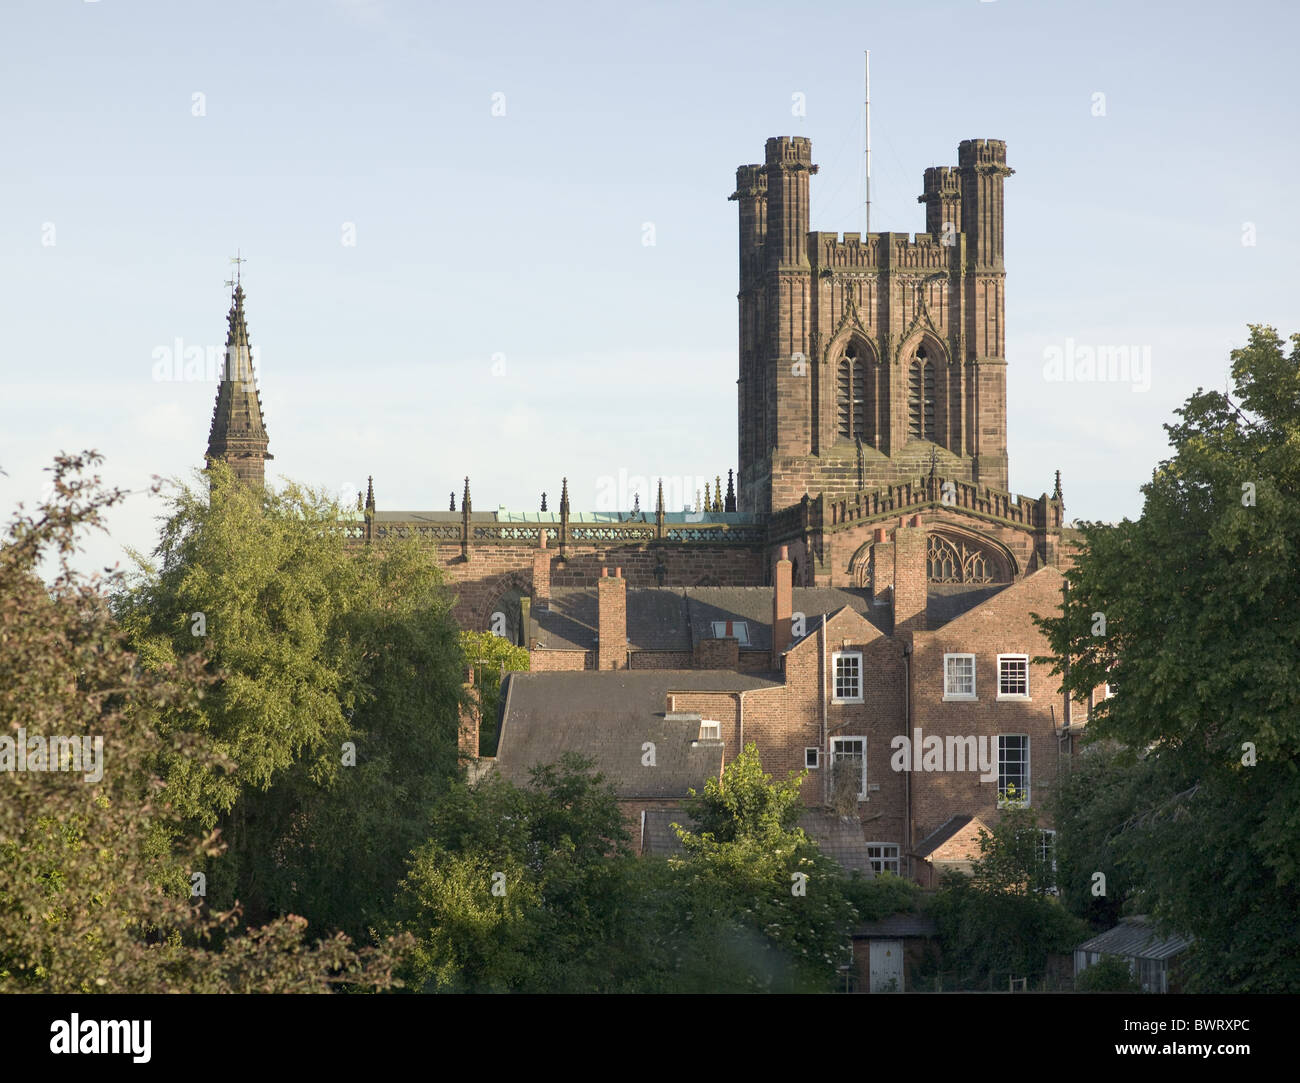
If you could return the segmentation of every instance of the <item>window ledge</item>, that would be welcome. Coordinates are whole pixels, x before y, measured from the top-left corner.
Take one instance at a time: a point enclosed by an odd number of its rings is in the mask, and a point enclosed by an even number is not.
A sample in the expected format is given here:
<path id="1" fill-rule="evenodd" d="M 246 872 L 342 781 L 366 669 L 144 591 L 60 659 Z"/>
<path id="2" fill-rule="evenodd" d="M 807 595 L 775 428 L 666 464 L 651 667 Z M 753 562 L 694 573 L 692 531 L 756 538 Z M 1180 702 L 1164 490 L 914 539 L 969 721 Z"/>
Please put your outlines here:
<path id="1" fill-rule="evenodd" d="M 996 698 L 1000 701 L 1006 700 L 1013 701 L 1032 702 L 1032 698 L 1028 695 L 1014 694 L 1005 694 L 999 693 Z"/>
<path id="2" fill-rule="evenodd" d="M 943 702 L 976 702 L 979 698 L 975 695 L 961 694 L 945 694 L 943 697 Z"/>

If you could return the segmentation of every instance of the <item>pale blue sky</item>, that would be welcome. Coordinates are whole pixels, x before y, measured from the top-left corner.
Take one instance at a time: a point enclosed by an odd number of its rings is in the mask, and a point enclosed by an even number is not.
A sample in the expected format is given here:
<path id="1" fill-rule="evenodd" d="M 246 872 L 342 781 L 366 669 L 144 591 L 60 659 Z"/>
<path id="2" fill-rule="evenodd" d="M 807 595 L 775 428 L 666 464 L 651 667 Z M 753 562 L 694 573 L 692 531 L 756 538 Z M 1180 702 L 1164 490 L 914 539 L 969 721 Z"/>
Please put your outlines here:
<path id="1" fill-rule="evenodd" d="M 0 16 L 0 246 L 5 347 L 0 378 L 0 508 L 36 499 L 54 453 L 93 446 L 106 454 L 105 478 L 133 490 L 202 465 L 216 382 L 154 380 L 157 351 L 224 341 L 229 256 L 239 247 L 276 475 L 339 491 L 357 489 L 373 473 L 380 508 L 442 508 L 470 473 L 477 510 L 535 507 L 567 474 L 574 508 L 593 508 L 617 476 L 723 476 L 736 459 L 736 206 L 727 202 L 737 164 L 760 161 L 766 136 L 809 135 L 820 170 L 811 187 L 814 230 L 862 229 L 862 49 L 872 49 L 873 229 L 917 232 L 922 169 L 954 162 L 962 138 L 1005 138 L 1015 175 L 1006 184 L 1010 489 L 1037 496 L 1061 468 L 1069 517 L 1116 519 L 1140 511 L 1138 488 L 1167 449 L 1161 425 L 1198 385 L 1223 387 L 1229 349 L 1243 342 L 1248 321 L 1296 331 L 1297 15 L 1290 3 L 1033 3 L 1023 0 L 784 4 L 451 4 L 388 0 L 168 2 L 7 0 Z M 1150 348 L 1150 387 L 1045 380 L 1044 357 L 1068 344 Z M 113 536 L 91 541 L 86 564 L 112 563 L 125 545 L 151 548 L 159 506 L 138 495 L 110 518 Z"/>

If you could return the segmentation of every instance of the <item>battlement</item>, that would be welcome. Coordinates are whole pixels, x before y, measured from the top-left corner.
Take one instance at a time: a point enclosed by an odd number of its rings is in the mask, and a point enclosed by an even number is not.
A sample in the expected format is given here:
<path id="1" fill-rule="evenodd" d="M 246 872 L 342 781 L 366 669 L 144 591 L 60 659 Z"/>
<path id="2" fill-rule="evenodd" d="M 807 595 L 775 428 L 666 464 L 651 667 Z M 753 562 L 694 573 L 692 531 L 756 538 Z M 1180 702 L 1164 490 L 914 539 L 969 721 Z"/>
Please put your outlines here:
<path id="1" fill-rule="evenodd" d="M 771 137 L 766 140 L 765 149 L 765 159 L 766 167 L 811 167 L 811 140 L 807 137 Z"/>
<path id="2" fill-rule="evenodd" d="M 727 199 L 767 199 L 767 176 L 761 165 L 743 165 L 736 167 L 736 190 L 729 195 Z"/>
<path id="3" fill-rule="evenodd" d="M 987 166 L 1006 166 L 1006 144 L 1004 140 L 988 139 L 963 140 L 959 145 L 958 152 L 959 169 Z"/>
<path id="4" fill-rule="evenodd" d="M 958 198 L 961 193 L 959 170 L 955 167 L 947 166 L 933 166 L 925 169 L 923 176 L 923 194 L 917 197 L 918 202 L 926 202 L 929 197 L 941 197 Z M 1005 146 L 1003 152 L 1005 160 Z"/>
<path id="5" fill-rule="evenodd" d="M 956 264 L 957 246 L 942 243 L 942 239 L 927 233 L 910 234 L 885 232 L 868 234 L 865 238 L 861 233 L 847 232 L 842 235 L 831 232 L 814 232 L 809 234 L 809 261 L 816 268 L 866 270 L 909 269 L 940 270 L 949 269 Z"/>

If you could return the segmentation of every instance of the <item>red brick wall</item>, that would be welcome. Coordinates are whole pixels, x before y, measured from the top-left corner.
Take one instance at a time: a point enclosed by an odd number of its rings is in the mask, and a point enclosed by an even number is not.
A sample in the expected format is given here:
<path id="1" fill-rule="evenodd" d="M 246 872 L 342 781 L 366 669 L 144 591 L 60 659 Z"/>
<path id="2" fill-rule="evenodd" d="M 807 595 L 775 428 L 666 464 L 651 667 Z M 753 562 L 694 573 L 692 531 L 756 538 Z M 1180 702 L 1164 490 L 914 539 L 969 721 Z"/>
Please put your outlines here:
<path id="1" fill-rule="evenodd" d="M 601 578 L 598 583 L 598 668 L 602 670 L 627 668 L 627 651 L 626 580 L 616 573 Z"/>
<path id="2" fill-rule="evenodd" d="M 995 757 L 998 734 L 1027 734 L 1030 739 L 1030 767 L 1031 807 L 1042 809 L 1058 774 L 1058 742 L 1053 733 L 1052 707 L 1059 726 L 1063 713 L 1063 700 L 1049 666 L 1033 664 L 1035 655 L 1051 653 L 1045 638 L 1033 623 L 1030 613 L 1046 615 L 1059 610 L 1062 578 L 1055 569 L 1043 569 L 935 632 L 915 632 L 912 670 L 914 711 L 911 728 L 921 728 L 924 736 L 989 737 Z M 968 813 L 993 826 L 998 821 L 996 781 L 981 782 L 979 772 L 913 772 L 914 841 L 926 836 L 955 813 Z M 975 701 L 944 701 L 944 656 L 947 652 L 975 654 Z M 998 700 L 998 654 L 1023 654 L 1029 657 L 1029 700 Z"/>
<path id="3" fill-rule="evenodd" d="M 894 563 L 893 586 L 894 634 L 925 628 L 928 591 L 926 561 L 927 542 L 924 527 L 911 525 L 894 530 Z"/>
<path id="4" fill-rule="evenodd" d="M 632 588 L 659 586 L 654 570 L 662 563 L 666 585 L 764 586 L 767 563 L 762 547 L 663 544 L 655 546 L 568 547 L 566 558 L 560 559 L 551 539 L 551 587 L 595 586 L 602 567 L 622 566 L 624 577 Z M 539 549 L 533 545 L 495 544 L 470 546 L 470 561 L 463 562 L 457 545 L 441 546 L 437 552 L 448 584 L 458 597 L 453 616 L 463 628 L 487 631 L 491 614 L 498 607 L 502 595 L 513 589 L 528 595 L 533 589 L 532 571 Z"/>
<path id="5" fill-rule="evenodd" d="M 530 671 L 537 672 L 574 671 L 595 668 L 595 652 L 542 649 L 529 651 Z"/>
<path id="6" fill-rule="evenodd" d="M 723 637 L 704 639 L 695 644 L 694 657 L 694 667 L 701 669 L 716 669 L 737 670 L 739 666 L 739 639 Z"/>

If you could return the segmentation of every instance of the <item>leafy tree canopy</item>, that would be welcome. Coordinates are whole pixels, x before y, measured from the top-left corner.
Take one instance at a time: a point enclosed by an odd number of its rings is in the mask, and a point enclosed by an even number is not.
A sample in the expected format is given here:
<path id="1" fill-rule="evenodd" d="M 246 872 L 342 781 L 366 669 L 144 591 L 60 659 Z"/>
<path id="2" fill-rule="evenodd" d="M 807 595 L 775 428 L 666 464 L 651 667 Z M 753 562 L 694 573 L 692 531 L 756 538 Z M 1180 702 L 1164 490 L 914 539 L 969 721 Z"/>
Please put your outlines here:
<path id="1" fill-rule="evenodd" d="M 1300 989 L 1300 816 L 1300 559 L 1300 335 L 1291 336 L 1289 355 L 1274 328 L 1252 325 L 1248 345 L 1231 352 L 1231 392 L 1196 391 L 1166 427 L 1173 453 L 1143 486 L 1144 506 L 1139 520 L 1083 527 L 1083 553 L 1066 575 L 1070 593 L 1061 616 L 1040 621 L 1056 655 L 1071 659 L 1066 687 L 1080 698 L 1106 681 L 1117 694 L 1100 704 L 1088 726 L 1094 737 L 1112 739 L 1150 764 L 1132 768 L 1131 795 L 1109 808 L 1088 802 L 1098 817 L 1124 819 L 1086 830 L 1085 851 L 1130 870 L 1130 902 L 1168 928 L 1196 938 L 1187 988 L 1224 991 Z M 1097 852 L 1103 836 L 1112 853 Z"/>
<path id="2" fill-rule="evenodd" d="M 100 526 L 102 513 L 126 495 L 84 474 L 101 460 L 92 452 L 56 459 L 51 496 L 29 515 L 18 510 L 0 547 L 0 776 L 0 991 L 87 992 L 323 992 L 339 984 L 390 988 L 398 943 L 356 953 L 343 937 L 307 944 L 303 919 L 292 915 L 241 935 L 238 911 L 210 914 L 190 907 L 190 872 L 223 848 L 215 835 L 184 836 L 180 816 L 155 768 L 160 758 L 184 768 L 188 777 L 221 776 L 224 756 L 205 737 L 166 726 L 165 719 L 200 710 L 215 680 L 198 657 L 184 656 L 143 666 L 110 614 L 104 590 L 121 587 L 115 572 L 106 583 L 80 576 L 68 565 L 82 531 Z M 47 554 L 58 560 L 58 573 L 48 589 L 36 574 Z M 15 770 L 21 754 L 28 770 Z"/>

